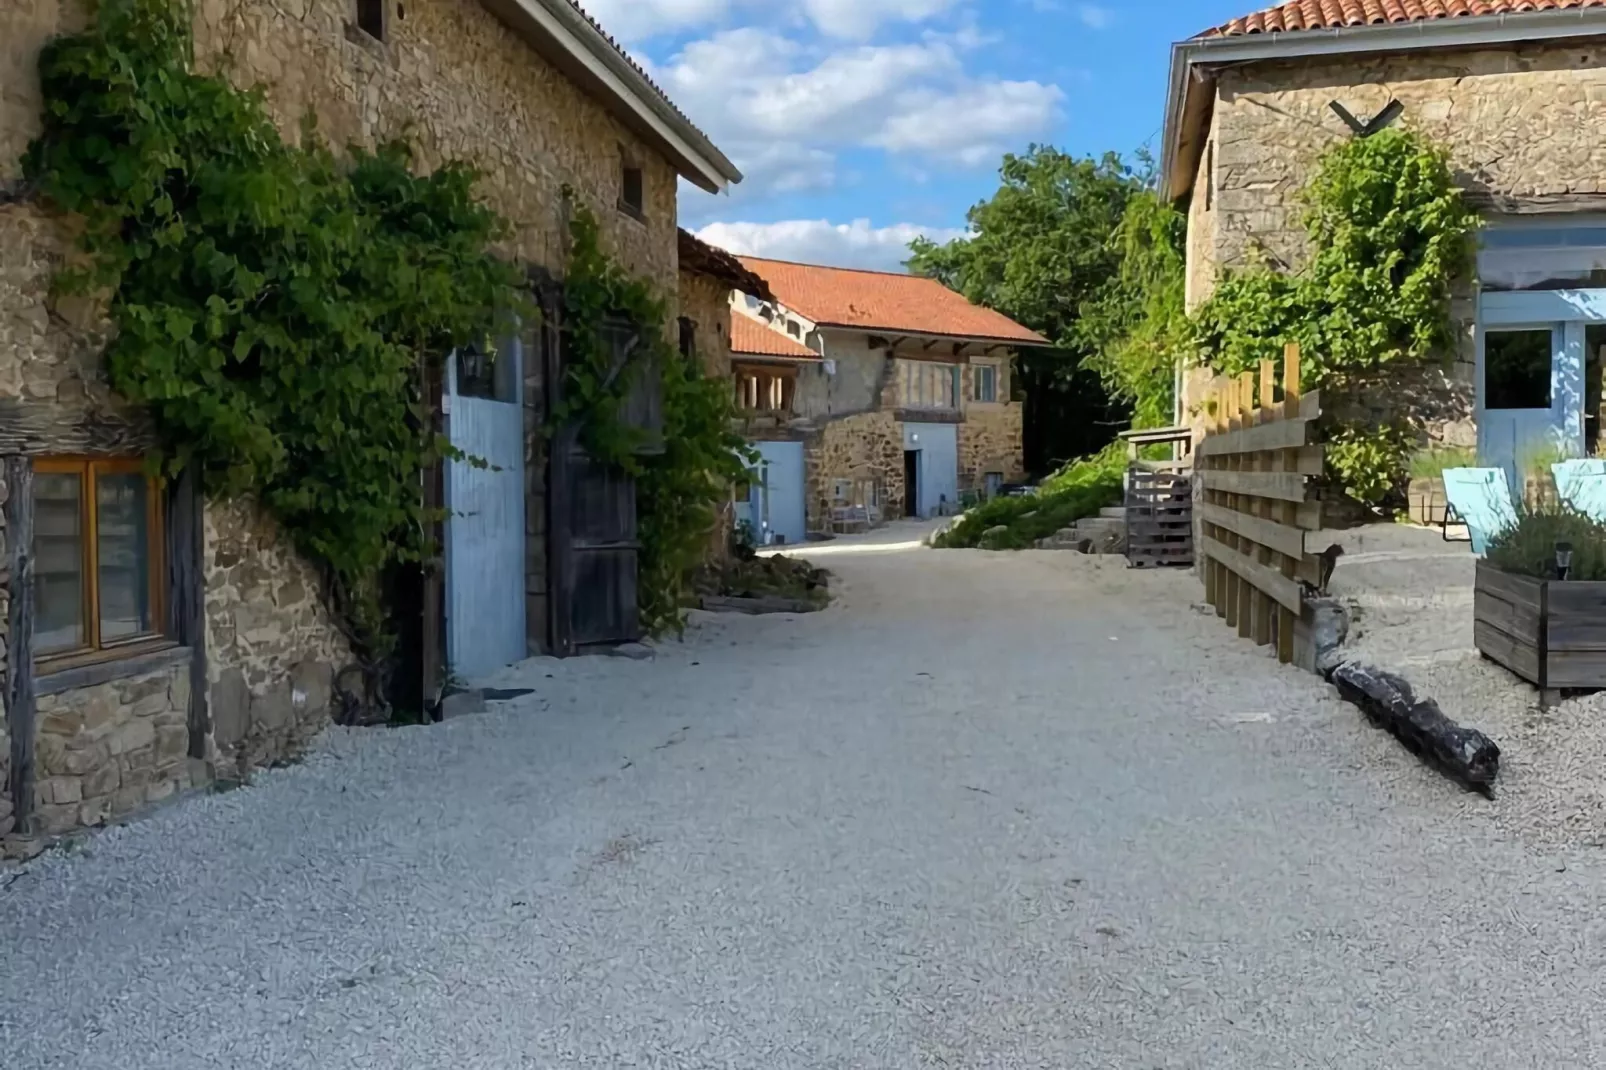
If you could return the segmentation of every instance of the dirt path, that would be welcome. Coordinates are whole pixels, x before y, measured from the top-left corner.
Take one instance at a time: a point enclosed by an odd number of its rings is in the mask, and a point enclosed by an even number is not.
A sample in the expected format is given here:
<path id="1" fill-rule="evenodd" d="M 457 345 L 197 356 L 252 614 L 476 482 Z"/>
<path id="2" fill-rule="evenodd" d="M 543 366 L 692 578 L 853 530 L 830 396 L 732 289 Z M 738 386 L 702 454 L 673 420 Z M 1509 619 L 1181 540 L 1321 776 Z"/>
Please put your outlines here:
<path id="1" fill-rule="evenodd" d="M 1198 594 L 1189 575 L 1133 572 L 1076 555 L 916 551 L 895 528 L 884 550 L 820 555 L 841 578 L 842 603 L 810 618 L 708 619 L 653 661 L 532 662 L 504 679 L 538 691 L 496 713 L 428 729 L 332 736 L 314 759 L 241 792 L 195 800 L 32 866 L 0 893 L 0 1048 L 5 1066 L 139 1069 L 400 1067 L 1065 1068 L 1578 1068 L 1606 1065 L 1606 938 L 1600 861 L 1503 838 L 1487 804 L 1427 774 L 1307 676 L 1276 667 L 1188 605 Z"/>

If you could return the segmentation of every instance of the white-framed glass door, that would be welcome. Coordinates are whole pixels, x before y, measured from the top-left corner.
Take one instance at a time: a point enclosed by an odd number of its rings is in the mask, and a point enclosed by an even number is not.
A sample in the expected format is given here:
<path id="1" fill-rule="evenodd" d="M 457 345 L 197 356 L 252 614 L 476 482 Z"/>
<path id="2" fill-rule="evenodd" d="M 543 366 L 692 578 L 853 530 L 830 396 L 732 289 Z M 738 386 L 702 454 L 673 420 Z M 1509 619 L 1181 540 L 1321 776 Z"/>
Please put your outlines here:
<path id="1" fill-rule="evenodd" d="M 1504 468 L 1515 489 L 1528 469 L 1552 456 L 1579 456 L 1585 451 L 1585 342 L 1589 323 L 1606 323 L 1606 290 L 1550 291 L 1484 293 L 1480 300 L 1477 375 L 1478 442 L 1480 464 Z"/>

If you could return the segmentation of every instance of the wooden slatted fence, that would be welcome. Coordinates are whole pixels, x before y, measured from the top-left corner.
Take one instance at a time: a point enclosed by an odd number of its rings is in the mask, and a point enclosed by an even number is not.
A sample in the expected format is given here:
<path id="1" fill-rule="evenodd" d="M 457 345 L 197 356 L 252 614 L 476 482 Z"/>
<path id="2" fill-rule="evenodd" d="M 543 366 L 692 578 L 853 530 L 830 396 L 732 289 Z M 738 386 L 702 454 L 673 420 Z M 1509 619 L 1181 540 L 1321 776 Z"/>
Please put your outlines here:
<path id="1" fill-rule="evenodd" d="M 1316 424 L 1321 411 L 1320 393 L 1301 395 L 1299 346 L 1290 344 L 1285 352 L 1280 393 L 1273 361 L 1263 361 L 1257 372 L 1218 380 L 1212 395 L 1211 423 L 1194 456 L 1200 483 L 1198 554 L 1208 602 L 1239 634 L 1261 646 L 1276 644 L 1280 662 L 1293 662 L 1295 625 L 1303 612 L 1304 596 L 1300 578 L 1315 567 L 1306 550 L 1306 533 L 1321 527 L 1320 503 L 1312 499 L 1311 478 L 1322 473 L 1324 456 Z"/>

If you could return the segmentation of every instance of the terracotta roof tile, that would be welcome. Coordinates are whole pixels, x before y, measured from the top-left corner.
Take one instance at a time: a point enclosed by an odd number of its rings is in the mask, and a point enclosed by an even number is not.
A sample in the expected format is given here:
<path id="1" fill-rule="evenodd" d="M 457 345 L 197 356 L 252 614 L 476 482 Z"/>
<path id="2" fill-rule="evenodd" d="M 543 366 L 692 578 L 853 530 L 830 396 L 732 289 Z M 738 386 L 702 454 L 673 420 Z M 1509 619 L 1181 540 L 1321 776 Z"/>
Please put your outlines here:
<path id="1" fill-rule="evenodd" d="M 1542 11 L 1606 7 L 1606 0 L 1292 0 L 1231 21 L 1205 32 L 1201 37 L 1251 35 L 1255 34 L 1398 24 L 1467 17 L 1522 14 Z"/>
<path id="2" fill-rule="evenodd" d="M 737 312 L 732 314 L 731 342 L 732 354 L 738 356 L 745 355 L 820 360 L 821 356 L 787 335 L 773 329 L 745 314 Z"/>
<path id="3" fill-rule="evenodd" d="M 738 258 L 727 251 L 708 244 L 682 228 L 678 232 L 679 265 L 681 270 L 705 275 L 731 288 L 767 301 L 776 299 L 764 279 L 743 266 Z"/>
<path id="4" fill-rule="evenodd" d="M 811 265 L 741 256 L 742 264 L 765 279 L 781 304 L 822 325 L 893 333 L 897 332 L 1047 345 L 1047 340 L 997 312 L 976 306 L 934 280 L 909 275 Z"/>

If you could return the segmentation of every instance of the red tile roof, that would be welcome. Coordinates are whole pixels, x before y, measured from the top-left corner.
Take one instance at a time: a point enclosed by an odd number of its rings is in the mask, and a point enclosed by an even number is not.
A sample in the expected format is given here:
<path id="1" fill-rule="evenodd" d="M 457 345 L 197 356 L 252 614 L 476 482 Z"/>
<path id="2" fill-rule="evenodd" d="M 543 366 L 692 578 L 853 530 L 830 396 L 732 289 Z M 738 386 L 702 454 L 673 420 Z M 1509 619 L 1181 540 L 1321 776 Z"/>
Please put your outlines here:
<path id="1" fill-rule="evenodd" d="M 817 360 L 821 359 L 820 355 L 787 335 L 773 329 L 740 312 L 733 312 L 732 317 L 731 340 L 732 353 L 737 356 L 745 355 Z"/>
<path id="2" fill-rule="evenodd" d="M 1540 11 L 1606 7 L 1606 0 L 1292 0 L 1230 22 L 1205 32 L 1201 37 L 1230 36 L 1409 23 L 1455 18 L 1500 15 L 1517 15 Z"/>
<path id="3" fill-rule="evenodd" d="M 1039 345 L 1049 344 L 1042 337 L 997 312 L 976 306 L 936 281 L 912 275 L 810 265 L 751 257 L 740 257 L 744 265 L 765 279 L 781 304 L 822 325 L 895 333 L 905 333 Z"/>

